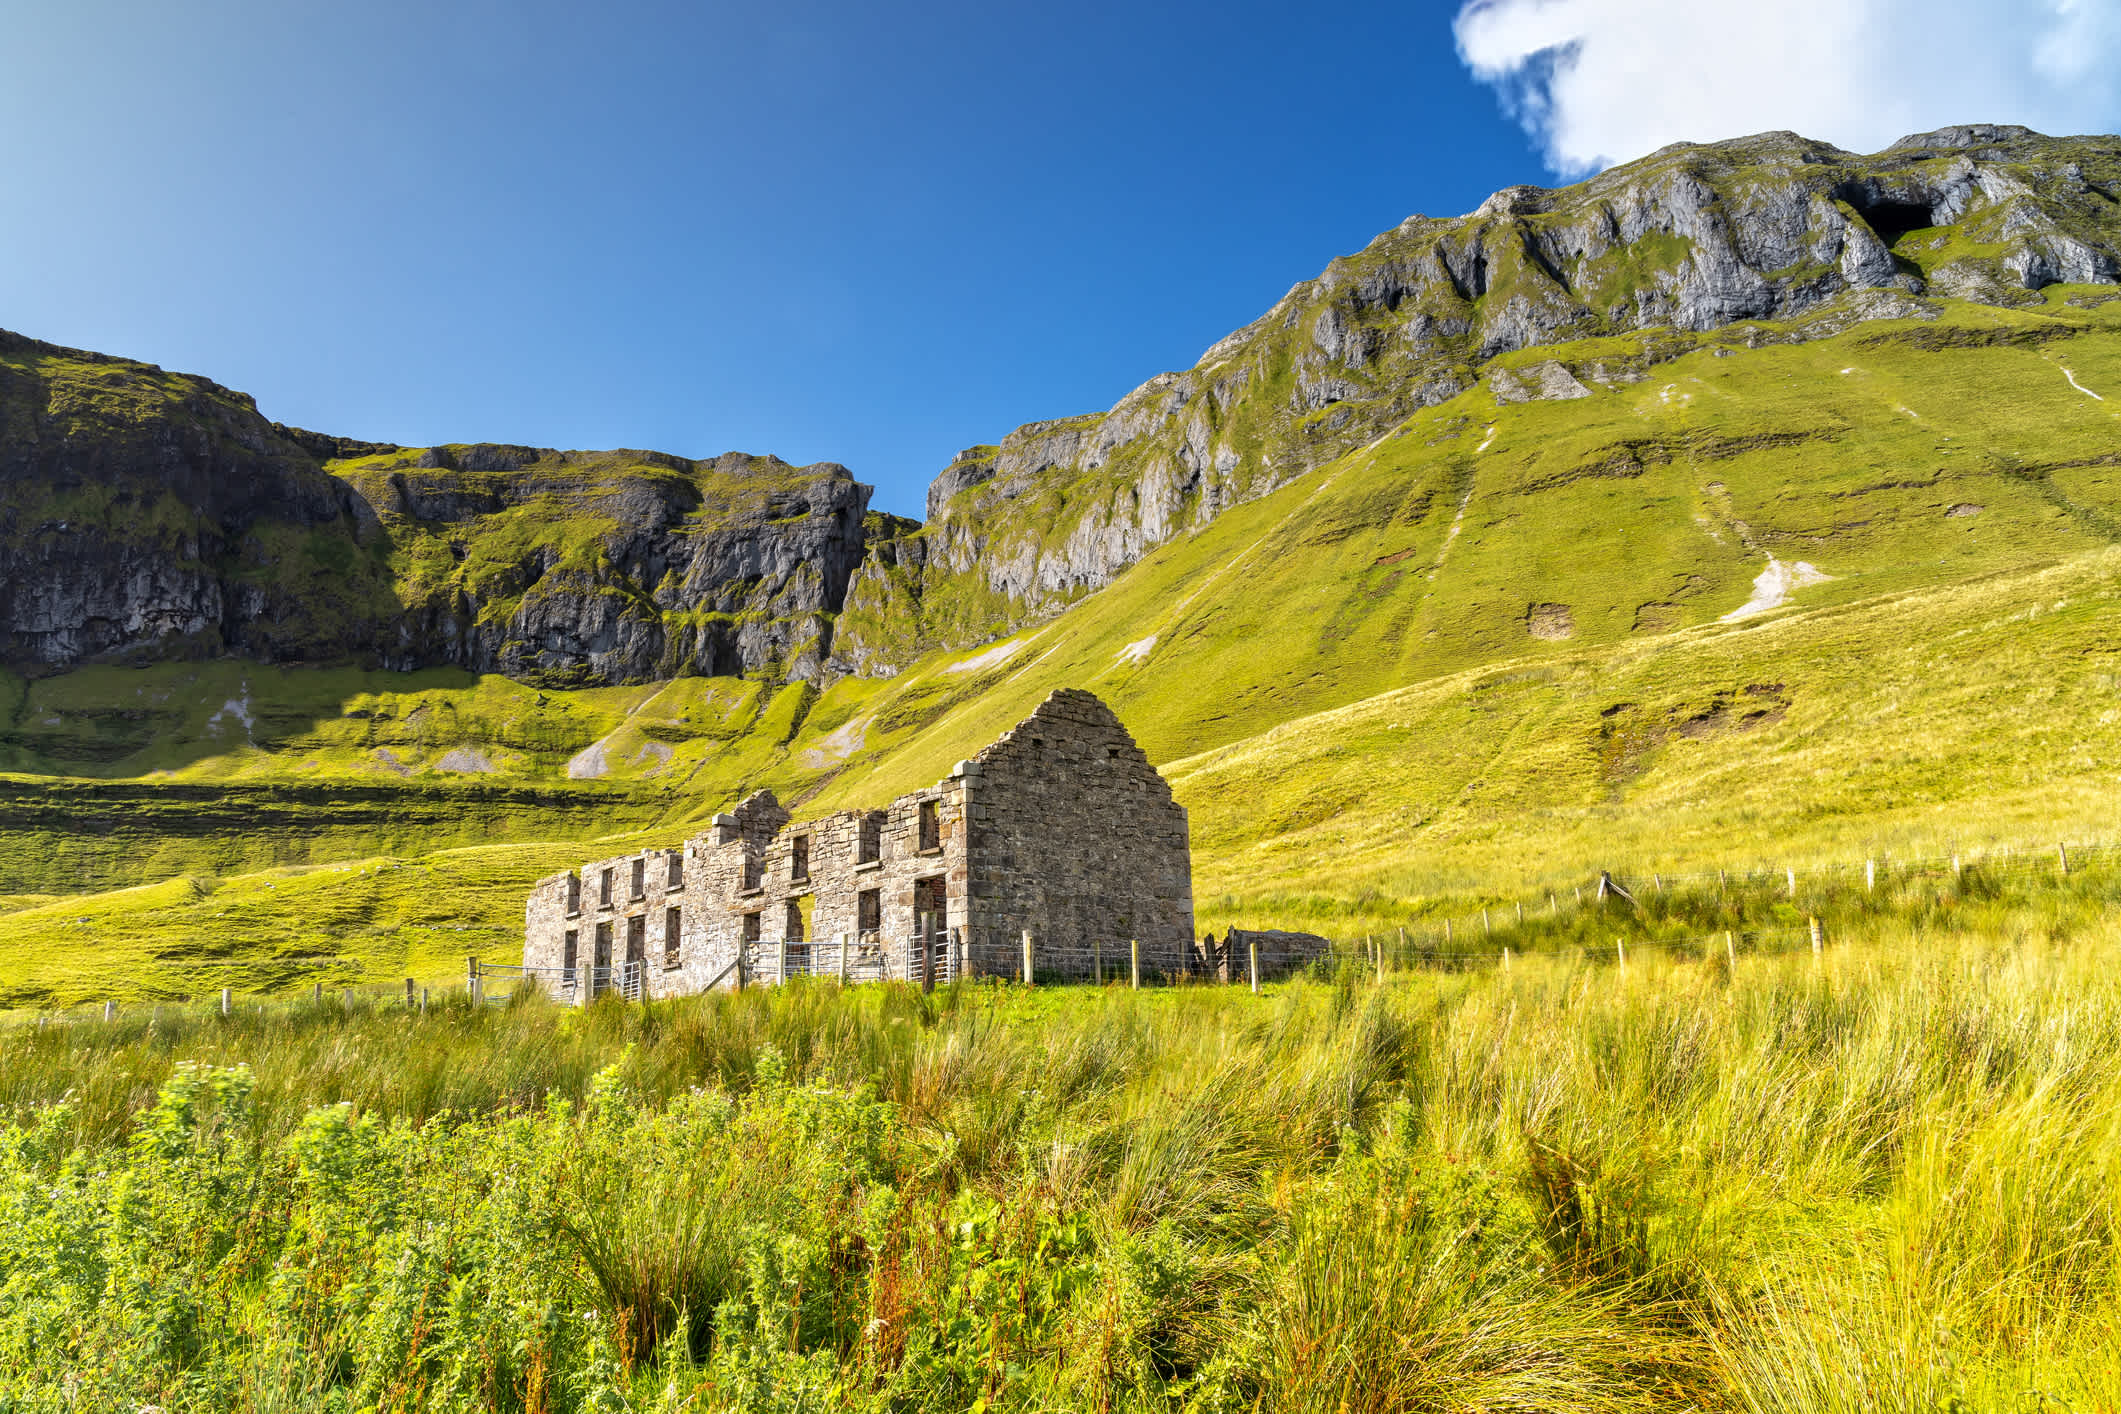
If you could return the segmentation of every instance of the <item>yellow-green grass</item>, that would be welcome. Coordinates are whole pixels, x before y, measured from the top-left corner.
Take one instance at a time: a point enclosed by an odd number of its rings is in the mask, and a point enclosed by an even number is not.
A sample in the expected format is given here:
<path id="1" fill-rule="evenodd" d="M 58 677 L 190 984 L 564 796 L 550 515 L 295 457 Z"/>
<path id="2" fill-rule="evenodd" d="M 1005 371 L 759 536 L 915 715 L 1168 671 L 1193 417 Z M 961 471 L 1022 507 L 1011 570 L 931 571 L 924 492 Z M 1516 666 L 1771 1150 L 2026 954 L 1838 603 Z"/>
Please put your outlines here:
<path id="1" fill-rule="evenodd" d="M 1297 915 L 1352 932 L 1463 899 L 1507 896 L 1606 867 L 1714 866 L 2114 835 L 2117 540 L 2121 528 L 2121 305 L 2079 308 L 2060 287 L 2035 309 L 1948 306 L 1941 320 L 1870 321 L 1808 342 L 1775 325 L 1533 350 L 1508 362 L 1563 358 L 1585 373 L 1654 355 L 1648 377 L 1571 400 L 1498 406 L 1484 386 L 1416 416 L 1392 435 L 1175 540 L 1052 622 L 982 649 L 927 658 L 895 678 L 776 688 L 724 679 L 564 692 L 453 673 L 402 675 L 220 663 L 100 669 L 7 685 L 5 758 L 19 773 L 236 787 L 348 780 L 403 788 L 407 818 L 392 832 L 333 827 L 329 803 L 268 853 L 208 852 L 147 812 L 128 876 L 106 849 L 90 872 L 42 866 L 80 848 L 18 809 L 0 812 L 0 834 L 24 843 L 0 886 L 35 895 L 251 867 L 398 856 L 485 839 L 516 842 L 553 868 L 601 835 L 669 839 L 748 790 L 768 785 L 805 810 L 881 801 L 936 778 L 1063 686 L 1088 687 L 1114 704 L 1192 811 L 1201 924 L 1270 923 Z M 216 948 L 193 915 L 114 907 L 102 914 L 109 959 Z M 445 895 L 464 925 L 512 930 L 526 873 L 475 869 Z M 472 781 L 593 793 L 427 821 L 414 809 Z M 0 924 L 0 976 L 65 975 L 73 964 L 45 959 L 50 913 Z M 1771 556 L 1829 574 L 1759 617 L 1725 624 Z M 252 926 L 330 952 L 325 930 L 285 913 L 262 888 L 244 895 Z M 604 775 L 570 783 L 593 746 Z M 55 985 L 14 996 L 79 996 Z"/>
<path id="2" fill-rule="evenodd" d="M 700 1408 L 1393 1409 L 1863 1411 L 2115 1407 L 2121 1379 L 2121 939 L 2108 916 L 2064 939 L 2041 910 L 2017 910 L 1976 935 L 1940 939 L 1882 922 L 1820 956 L 1637 960 L 1624 970 L 1557 956 L 1477 973 L 1244 988 L 1117 989 L 793 987 L 643 1006 L 400 1007 L 278 1004 L 223 1019 L 204 1007 L 0 1031 L 0 1174 L 14 1220 L 0 1249 L 15 1298 L 0 1314 L 0 1394 L 54 1386 L 73 1368 L 78 1407 L 266 1408 L 285 1380 L 312 1406 L 361 1391 L 379 1407 L 591 1408 L 604 1393 Z M 685 1341 L 686 1311 L 639 1296 L 649 1279 L 726 1302 Z M 725 1244 L 701 1246 L 675 1221 L 706 1195 Z"/>

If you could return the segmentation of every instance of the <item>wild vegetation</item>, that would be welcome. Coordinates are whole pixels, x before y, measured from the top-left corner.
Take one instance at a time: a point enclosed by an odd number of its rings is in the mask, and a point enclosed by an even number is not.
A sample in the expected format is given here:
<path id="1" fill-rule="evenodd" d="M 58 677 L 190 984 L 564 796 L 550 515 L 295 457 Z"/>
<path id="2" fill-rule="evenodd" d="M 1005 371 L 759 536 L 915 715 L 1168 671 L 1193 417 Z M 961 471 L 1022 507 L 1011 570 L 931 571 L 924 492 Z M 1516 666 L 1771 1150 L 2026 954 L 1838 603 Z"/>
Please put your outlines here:
<path id="1" fill-rule="evenodd" d="M 1597 952 L 1554 950 L 1467 972 L 1393 971 L 1381 985 L 1365 957 L 1255 998 L 1244 989 L 839 988 L 826 982 L 638 1007 L 557 1008 L 532 994 L 474 1010 L 455 992 L 424 1013 L 368 1000 L 148 1010 L 0 1032 L 0 1407 L 15 1410 L 511 1409 L 1746 1410 L 2112 1409 L 2121 1403 L 2120 948 L 2104 873 L 2065 887 L 1969 894 L 1949 915 L 1884 910 L 1837 933 L 1821 956 L 1643 950 L 1622 967 Z"/>

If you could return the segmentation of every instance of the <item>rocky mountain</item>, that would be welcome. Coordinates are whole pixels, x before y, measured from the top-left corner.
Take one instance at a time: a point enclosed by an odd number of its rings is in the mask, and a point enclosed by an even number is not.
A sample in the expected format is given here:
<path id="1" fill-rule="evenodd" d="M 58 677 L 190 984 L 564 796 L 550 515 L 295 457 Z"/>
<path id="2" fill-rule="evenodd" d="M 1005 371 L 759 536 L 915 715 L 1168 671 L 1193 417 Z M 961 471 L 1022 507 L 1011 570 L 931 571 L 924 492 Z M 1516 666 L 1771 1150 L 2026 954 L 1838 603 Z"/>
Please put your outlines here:
<path id="1" fill-rule="evenodd" d="M 392 451 L 327 463 L 375 514 L 386 537 L 403 611 L 374 647 L 384 665 L 401 668 L 447 663 L 555 686 L 744 674 L 803 681 L 820 676 L 831 644 L 832 619 L 871 537 L 891 522 L 866 510 L 871 491 L 834 462 L 796 468 L 775 458 L 732 453 L 701 463 L 653 452 L 572 453 L 512 446 L 477 445 Z"/>
<path id="2" fill-rule="evenodd" d="M 0 648 L 10 666 L 51 668 L 110 657 L 235 653 L 266 659 L 311 658 L 369 641 L 393 610 L 390 570 L 363 546 L 373 542 L 377 519 L 349 485 L 325 472 L 312 448 L 261 416 L 250 399 L 207 381 L 116 358 L 61 349 L 0 332 Z"/>
<path id="3" fill-rule="evenodd" d="M 573 453 L 504 445 L 400 449 L 312 434 L 266 421 L 246 395 L 148 365 L 0 335 L 0 634 L 9 666 L 45 672 L 90 661 L 238 654 L 267 661 L 354 660 L 400 669 L 448 664 L 558 686 L 745 672 L 802 679 L 820 673 L 835 613 L 870 535 L 894 522 L 866 514 L 870 491 L 836 463 L 806 467 L 735 453 L 701 463 L 650 452 Z"/>
<path id="4" fill-rule="evenodd" d="M 233 653 L 268 660 L 348 660 L 402 668 L 450 664 L 558 687 L 738 673 L 792 681 L 895 674 L 927 650 L 975 645 L 1060 612 L 1158 547 L 1398 428 L 1410 415 L 1481 387 L 1499 404 L 1571 398 L 1640 378 L 1705 332 L 1743 324 L 1748 344 L 1834 335 L 1863 320 L 1932 318 L 1950 300 L 2005 307 L 2039 301 L 2047 285 L 2121 282 L 2121 139 L 2050 139 L 2021 128 L 1967 127 L 1914 136 L 1870 157 L 1784 133 L 1669 149 L 1567 188 L 1508 187 L 1462 218 L 1413 217 L 1301 285 L 1184 371 L 1157 375 L 1106 412 L 1032 424 L 962 453 L 934 480 L 921 524 L 868 511 L 869 491 L 840 466 L 735 454 L 699 462 L 652 452 L 563 452 L 514 446 L 383 447 L 271 424 L 247 397 L 201 379 L 0 334 L 0 650 L 11 667 L 41 671 L 112 658 Z"/>
<path id="5" fill-rule="evenodd" d="M 1836 332 L 1856 320 L 1929 314 L 1941 297 L 2003 306 L 2034 302 L 2053 283 L 2111 284 L 2121 277 L 2121 138 L 2048 138 L 2019 127 L 1968 126 L 1909 136 L 1877 156 L 1861 156 L 1789 133 L 1670 148 L 1564 189 L 1508 187 L 1462 218 L 1413 217 L 1293 289 L 1262 317 L 1218 342 L 1188 371 L 1158 374 L 1104 413 L 1024 425 L 995 445 L 966 449 L 932 483 L 924 527 L 866 563 L 854 579 L 838 651 L 845 662 L 875 672 L 934 647 L 961 647 L 1059 611 L 1165 542 L 1385 434 L 1416 410 L 1446 401 L 1484 381 L 1491 360 L 1536 346 L 1635 336 L 1529 381 L 1510 374 L 1491 385 L 1498 402 L 1581 393 L 1583 382 L 1636 378 L 1668 351 L 1644 335 L 1822 315 L 1796 337 Z"/>

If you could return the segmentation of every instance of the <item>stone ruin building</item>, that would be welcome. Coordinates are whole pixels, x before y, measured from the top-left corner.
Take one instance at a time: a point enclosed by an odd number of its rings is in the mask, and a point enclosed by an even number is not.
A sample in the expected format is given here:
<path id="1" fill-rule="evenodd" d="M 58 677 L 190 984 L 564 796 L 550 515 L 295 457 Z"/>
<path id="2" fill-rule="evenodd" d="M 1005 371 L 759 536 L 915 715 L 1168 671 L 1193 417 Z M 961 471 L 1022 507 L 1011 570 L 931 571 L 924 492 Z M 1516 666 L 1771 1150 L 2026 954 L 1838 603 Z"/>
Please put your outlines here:
<path id="1" fill-rule="evenodd" d="M 1166 783 L 1109 708 L 1088 691 L 1060 690 L 985 750 L 933 785 L 878 808 L 797 820 L 767 790 L 755 793 L 681 846 L 598 860 L 538 882 L 527 903 L 523 972 L 563 998 L 584 1002 L 609 989 L 631 997 L 662 997 L 805 974 L 861 979 L 943 980 L 957 973 L 1022 977 L 1027 931 L 1040 979 L 1115 978 L 1127 974 L 1136 943 L 1144 981 L 1198 973 L 1206 959 L 1194 943 L 1188 820 Z"/>

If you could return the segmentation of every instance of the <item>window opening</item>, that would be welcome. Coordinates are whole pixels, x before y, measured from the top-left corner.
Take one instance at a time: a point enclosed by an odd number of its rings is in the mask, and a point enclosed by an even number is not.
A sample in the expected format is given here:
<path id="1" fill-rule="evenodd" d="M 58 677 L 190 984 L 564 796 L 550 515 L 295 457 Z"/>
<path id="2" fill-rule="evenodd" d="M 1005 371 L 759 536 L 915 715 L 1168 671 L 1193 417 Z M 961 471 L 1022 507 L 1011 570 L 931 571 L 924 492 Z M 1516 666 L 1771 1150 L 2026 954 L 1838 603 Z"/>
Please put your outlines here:
<path id="1" fill-rule="evenodd" d="M 646 921 L 645 917 L 637 915 L 628 919 L 626 954 L 626 962 L 630 965 L 639 965 L 645 963 Z"/>
<path id="2" fill-rule="evenodd" d="M 569 929 L 564 933 L 562 964 L 562 982 L 571 985 L 576 981 L 576 976 L 578 957 L 578 930 Z"/>
<path id="3" fill-rule="evenodd" d="M 797 882 L 806 882 L 809 877 L 809 852 L 810 840 L 808 835 L 796 835 L 791 842 L 791 880 Z"/>
<path id="4" fill-rule="evenodd" d="M 757 945 L 761 938 L 761 912 L 752 912 L 743 915 L 742 940 L 745 945 Z"/>
<path id="5" fill-rule="evenodd" d="M 566 878 L 565 890 L 566 910 L 567 914 L 576 914 L 580 912 L 581 894 L 581 879 L 579 874 L 570 871 Z"/>
<path id="6" fill-rule="evenodd" d="M 759 853 L 747 845 L 742 874 L 742 891 L 756 891 L 762 887 L 762 859 Z"/>
<path id="7" fill-rule="evenodd" d="M 667 859 L 667 888 L 674 889 L 682 888 L 684 884 L 684 853 L 680 850 L 670 852 Z"/>
<path id="8" fill-rule="evenodd" d="M 944 925 L 946 906 L 945 880 L 942 875 L 916 880 L 914 891 L 914 921 L 917 931 L 924 928 L 930 932 L 940 931 Z"/>
<path id="9" fill-rule="evenodd" d="M 881 832 L 881 820 L 874 816 L 866 816 L 860 820 L 857 862 L 861 864 L 877 863 L 880 858 Z"/>
<path id="10" fill-rule="evenodd" d="M 803 941 L 805 936 L 803 919 L 799 903 L 791 899 L 786 903 L 785 910 L 784 935 L 785 940 L 793 943 Z"/>
<path id="11" fill-rule="evenodd" d="M 880 931 L 881 923 L 881 891 L 876 888 L 859 892 L 857 914 L 858 930 L 866 935 Z"/>
<path id="12" fill-rule="evenodd" d="M 672 906 L 665 911 L 664 946 L 664 959 L 666 968 L 676 968 L 680 965 L 681 953 L 681 909 Z"/>
<path id="13" fill-rule="evenodd" d="M 601 871 L 600 884 L 600 906 L 609 908 L 613 902 L 614 870 L 607 868 Z"/>
<path id="14" fill-rule="evenodd" d="M 939 850 L 941 846 L 938 801 L 924 800 L 919 803 L 918 826 L 918 849 L 923 852 Z"/>
<path id="15" fill-rule="evenodd" d="M 598 993 L 600 978 L 605 986 L 609 986 L 609 975 L 612 959 L 612 926 L 608 921 L 596 924 L 591 976 L 589 980 L 589 991 L 592 998 Z"/>
<path id="16" fill-rule="evenodd" d="M 640 900 L 645 894 L 646 858 L 638 858 L 631 862 L 631 898 Z"/>

